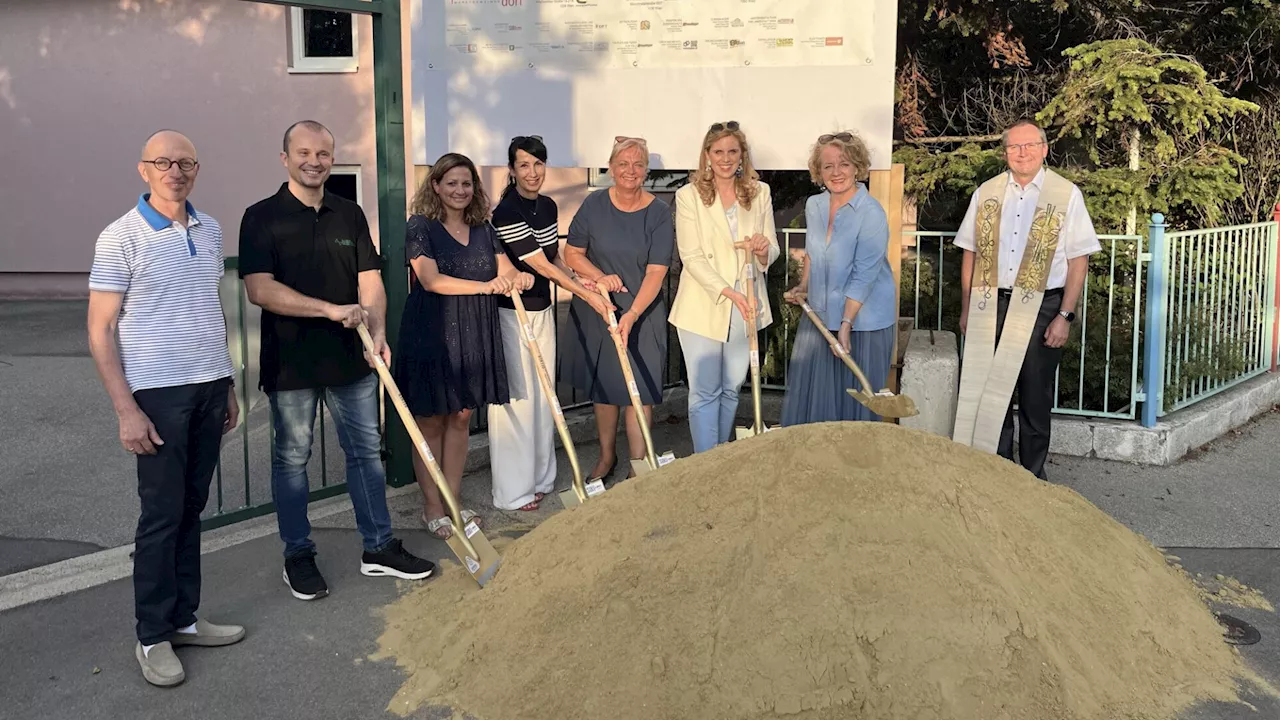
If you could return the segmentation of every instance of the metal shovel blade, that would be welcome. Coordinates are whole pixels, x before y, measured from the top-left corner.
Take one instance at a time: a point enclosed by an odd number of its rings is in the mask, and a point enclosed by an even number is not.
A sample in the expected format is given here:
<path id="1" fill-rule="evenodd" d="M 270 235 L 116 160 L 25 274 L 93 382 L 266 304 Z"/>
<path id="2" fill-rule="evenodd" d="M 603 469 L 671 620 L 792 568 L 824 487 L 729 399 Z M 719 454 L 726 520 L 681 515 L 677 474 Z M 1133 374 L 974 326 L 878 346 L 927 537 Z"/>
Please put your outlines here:
<path id="1" fill-rule="evenodd" d="M 846 391 L 849 395 L 875 413 L 883 417 L 894 418 L 912 417 L 918 414 L 918 410 L 910 397 L 905 395 L 895 395 L 886 390 L 876 394 L 871 394 L 861 390 L 847 389 Z"/>
<path id="2" fill-rule="evenodd" d="M 755 426 L 735 426 L 735 439 L 740 440 L 756 436 L 772 430 L 769 426 L 762 424 L 758 430 Z"/>
<path id="3" fill-rule="evenodd" d="M 468 572 L 482 588 L 495 576 L 501 564 L 501 557 L 492 546 L 474 520 L 467 521 L 463 531 L 478 555 L 478 559 L 471 557 L 456 528 L 446 542 L 453 554 L 461 561 Z"/>
<path id="4" fill-rule="evenodd" d="M 567 509 L 575 508 L 583 503 L 576 489 L 572 487 L 570 489 L 560 492 L 559 496 L 563 506 Z M 596 497 L 604 493 L 606 489 L 602 480 L 593 480 L 595 481 L 585 483 L 583 488 L 585 494 L 588 499 Z"/>
<path id="5" fill-rule="evenodd" d="M 659 469 L 677 460 L 673 451 L 668 451 L 656 456 L 656 467 L 650 464 L 647 458 L 632 459 L 631 462 L 633 471 L 636 476 Z"/>

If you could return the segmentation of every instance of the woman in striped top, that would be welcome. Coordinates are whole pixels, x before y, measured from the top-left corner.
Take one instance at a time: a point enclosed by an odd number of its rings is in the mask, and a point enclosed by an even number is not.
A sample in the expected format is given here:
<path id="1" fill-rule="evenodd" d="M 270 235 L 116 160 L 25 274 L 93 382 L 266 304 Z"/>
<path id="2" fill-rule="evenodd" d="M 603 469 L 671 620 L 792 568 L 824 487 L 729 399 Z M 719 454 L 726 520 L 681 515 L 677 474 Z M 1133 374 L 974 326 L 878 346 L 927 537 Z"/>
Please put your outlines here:
<path id="1" fill-rule="evenodd" d="M 521 296 L 543 359 L 551 367 L 556 354 L 555 311 L 551 281 L 583 299 L 604 317 L 612 308 L 596 290 L 580 284 L 559 255 L 558 210 L 555 201 L 539 192 L 545 179 L 547 150 L 540 136 L 518 136 L 511 141 L 508 151 L 509 182 L 491 218 L 505 252 L 515 267 L 534 276 L 534 285 Z M 553 491 L 557 473 L 553 440 L 555 428 L 550 406 L 538 381 L 532 358 L 523 342 L 512 299 L 506 296 L 499 298 L 499 316 L 511 401 L 507 404 L 489 406 L 489 430 L 494 504 L 498 509 L 535 511 L 543 497 Z"/>

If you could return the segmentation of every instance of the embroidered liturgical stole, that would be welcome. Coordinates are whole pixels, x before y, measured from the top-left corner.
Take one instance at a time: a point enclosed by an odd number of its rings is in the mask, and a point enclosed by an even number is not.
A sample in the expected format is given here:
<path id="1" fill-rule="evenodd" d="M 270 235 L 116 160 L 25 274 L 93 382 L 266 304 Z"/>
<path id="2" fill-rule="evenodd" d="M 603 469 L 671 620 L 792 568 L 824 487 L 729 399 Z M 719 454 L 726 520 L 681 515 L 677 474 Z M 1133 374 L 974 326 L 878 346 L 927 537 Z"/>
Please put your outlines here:
<path id="1" fill-rule="evenodd" d="M 1073 184 L 1046 168 L 1044 182 L 1012 292 L 1000 342 L 996 344 L 1001 212 L 1009 175 L 1004 173 L 986 182 L 978 189 L 979 197 L 975 231 L 975 261 L 953 440 L 995 454 L 1012 394 L 1024 360 L 1039 311 L 1049 273 L 1066 217 L 1066 208 L 1072 194 Z"/>

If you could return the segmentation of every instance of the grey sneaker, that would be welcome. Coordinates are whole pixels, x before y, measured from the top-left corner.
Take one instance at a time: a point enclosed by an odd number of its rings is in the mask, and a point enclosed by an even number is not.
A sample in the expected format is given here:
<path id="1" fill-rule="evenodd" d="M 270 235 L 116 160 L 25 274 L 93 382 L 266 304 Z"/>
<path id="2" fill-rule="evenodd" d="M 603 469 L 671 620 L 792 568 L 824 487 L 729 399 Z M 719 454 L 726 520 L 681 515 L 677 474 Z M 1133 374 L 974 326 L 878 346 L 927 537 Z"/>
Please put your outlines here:
<path id="1" fill-rule="evenodd" d="M 182 665 L 173 651 L 171 643 L 166 641 L 153 646 L 149 653 L 144 653 L 143 647 L 140 642 L 136 644 L 135 655 L 140 665 L 145 680 L 155 686 L 166 687 L 178 685 L 185 680 L 185 675 Z"/>
<path id="2" fill-rule="evenodd" d="M 240 641 L 245 637 L 245 630 L 242 626 L 234 625 L 217 625 L 197 618 L 195 633 L 174 632 L 171 638 L 171 643 L 174 647 L 187 645 L 210 647 L 231 645 Z"/>

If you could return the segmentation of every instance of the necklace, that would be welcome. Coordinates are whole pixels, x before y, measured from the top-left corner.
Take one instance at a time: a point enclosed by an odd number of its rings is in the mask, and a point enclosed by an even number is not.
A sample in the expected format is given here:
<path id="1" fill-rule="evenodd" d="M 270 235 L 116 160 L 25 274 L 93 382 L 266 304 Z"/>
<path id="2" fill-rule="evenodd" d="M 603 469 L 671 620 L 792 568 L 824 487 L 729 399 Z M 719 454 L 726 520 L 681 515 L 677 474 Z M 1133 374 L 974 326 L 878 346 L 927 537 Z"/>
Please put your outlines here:
<path id="1" fill-rule="evenodd" d="M 537 216 L 537 207 L 538 205 L 537 198 L 530 199 L 520 194 L 521 205 L 530 212 L 533 216 Z"/>
<path id="2" fill-rule="evenodd" d="M 459 229 L 455 229 L 446 224 L 442 223 L 451 236 L 461 244 L 466 244 L 469 239 L 470 226 Z"/>

